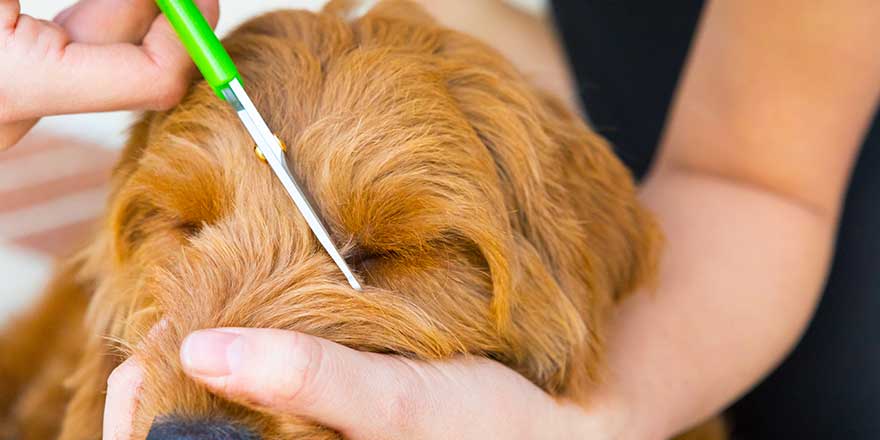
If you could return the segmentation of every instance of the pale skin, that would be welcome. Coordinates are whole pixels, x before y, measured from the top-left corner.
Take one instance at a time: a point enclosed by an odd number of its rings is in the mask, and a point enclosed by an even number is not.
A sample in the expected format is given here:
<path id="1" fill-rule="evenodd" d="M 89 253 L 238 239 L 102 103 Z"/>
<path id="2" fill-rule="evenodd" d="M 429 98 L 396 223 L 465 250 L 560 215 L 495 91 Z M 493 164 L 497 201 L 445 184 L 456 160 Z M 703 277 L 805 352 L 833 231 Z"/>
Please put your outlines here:
<path id="1" fill-rule="evenodd" d="M 308 416 L 353 438 L 532 438 L 665 439 L 720 411 L 768 373 L 795 344 L 812 315 L 827 272 L 844 189 L 860 143 L 880 96 L 880 62 L 874 43 L 880 40 L 880 17 L 873 0 L 806 1 L 763 0 L 710 0 L 662 141 L 659 157 L 641 191 L 642 200 L 656 213 L 668 238 L 657 290 L 632 296 L 616 310 L 608 343 L 610 374 L 586 409 L 556 401 L 507 368 L 487 360 L 462 358 L 440 363 L 425 363 L 355 351 L 334 343 L 298 333 L 249 329 L 206 330 L 192 334 L 184 343 L 180 354 L 187 373 L 223 396 L 261 403 L 276 412 Z M 77 33 L 74 19 L 61 28 L 18 18 L 16 1 L 0 0 L 0 148 L 13 144 L 32 124 L 32 119 L 46 114 L 126 108 L 165 108 L 179 97 L 180 87 L 165 81 L 167 90 L 150 97 L 135 96 L 142 92 L 88 88 L 69 94 L 70 78 L 56 78 L 58 69 L 33 68 L 27 76 L 3 68 L 10 65 L 59 66 L 86 83 L 108 76 L 110 57 L 99 57 L 109 41 L 137 42 L 148 22 L 170 39 L 149 1 L 120 2 L 144 12 L 113 36 L 90 35 L 86 25 Z M 488 40 L 543 86 L 572 103 L 576 103 L 562 53 L 547 24 L 492 0 L 424 1 L 442 22 Z M 132 358 L 116 371 L 110 381 L 104 439 L 127 439 L 130 413 L 136 408 L 140 371 Z M 181 84 L 190 67 L 179 47 L 158 37 L 148 60 L 166 60 Z M 62 28 L 72 40 L 93 43 L 88 50 L 70 50 L 79 61 L 56 55 L 82 43 L 67 44 Z M 123 44 L 125 53 L 143 61 L 133 44 Z M 81 2 L 84 20 L 92 0 Z M 15 38 L 24 22 L 25 38 Z"/>
<path id="2" fill-rule="evenodd" d="M 0 0 L 0 77 L 3 83 L 0 87 L 0 152 L 19 141 L 42 116 L 61 114 L 132 109 L 143 110 L 168 109 L 177 103 L 185 93 L 194 68 L 168 21 L 158 15 L 158 9 L 152 1 L 84 0 L 62 12 L 52 21 L 42 20 L 21 14 L 19 0 Z M 206 15 L 215 24 L 219 13 L 218 0 L 197 0 Z"/>

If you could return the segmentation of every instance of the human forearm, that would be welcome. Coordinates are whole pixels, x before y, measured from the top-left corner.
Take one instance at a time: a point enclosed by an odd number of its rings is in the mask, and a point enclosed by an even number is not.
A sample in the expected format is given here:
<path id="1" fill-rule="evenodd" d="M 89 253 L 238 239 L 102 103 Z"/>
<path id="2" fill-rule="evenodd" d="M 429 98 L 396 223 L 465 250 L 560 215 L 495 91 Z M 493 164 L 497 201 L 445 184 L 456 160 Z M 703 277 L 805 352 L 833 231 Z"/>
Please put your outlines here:
<path id="1" fill-rule="evenodd" d="M 633 438 L 665 438 L 721 410 L 776 365 L 793 346 L 809 320 L 825 276 L 833 239 L 835 217 L 820 215 L 783 196 L 739 182 L 681 170 L 660 171 L 643 187 L 643 201 L 656 213 L 666 233 L 668 245 L 662 261 L 658 291 L 638 293 L 623 303 L 613 322 L 609 350 L 610 372 L 605 391 L 621 398 L 635 427 Z"/>
<path id="2" fill-rule="evenodd" d="M 620 307 L 609 342 L 612 377 L 607 388 L 633 408 L 635 420 L 654 434 L 669 435 L 719 410 L 759 380 L 792 348 L 810 317 L 827 272 L 838 217 L 851 166 L 880 92 L 880 64 L 870 54 L 879 36 L 876 9 L 864 0 L 786 2 L 781 0 L 715 0 L 708 3 L 660 148 L 658 161 L 643 189 L 643 199 L 657 214 L 668 237 L 657 293 L 636 295 Z"/>

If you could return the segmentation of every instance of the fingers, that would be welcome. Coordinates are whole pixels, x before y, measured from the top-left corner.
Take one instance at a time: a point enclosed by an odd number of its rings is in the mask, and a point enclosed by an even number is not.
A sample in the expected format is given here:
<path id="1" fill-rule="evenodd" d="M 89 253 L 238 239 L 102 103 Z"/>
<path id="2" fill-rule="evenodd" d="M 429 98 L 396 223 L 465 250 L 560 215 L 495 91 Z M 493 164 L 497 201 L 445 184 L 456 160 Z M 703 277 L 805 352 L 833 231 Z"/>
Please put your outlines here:
<path id="1" fill-rule="evenodd" d="M 114 370 L 108 380 L 107 396 L 105 401 L 103 434 L 102 438 L 106 440 L 127 440 L 131 438 L 132 430 L 132 420 L 138 404 L 137 397 L 143 382 L 143 371 L 133 357 L 123 363 Z"/>
<path id="2" fill-rule="evenodd" d="M 55 21 L 67 30 L 72 41 L 84 43 L 103 44 L 125 42 L 139 44 L 158 14 L 158 8 L 154 0 L 82 0 L 57 16 Z"/>
<path id="3" fill-rule="evenodd" d="M 139 405 L 139 397 L 144 381 L 144 372 L 136 357 L 132 356 L 120 365 L 113 371 L 108 379 L 103 422 L 103 434 L 102 439 L 109 440 L 130 440 L 132 436 L 134 415 Z M 167 328 L 167 322 L 163 319 L 151 328 L 146 337 L 148 339 L 152 339 Z"/>
<path id="4" fill-rule="evenodd" d="M 14 28 L 20 14 L 20 4 L 19 0 L 0 0 L 0 31 L 10 30 Z"/>
<path id="5" fill-rule="evenodd" d="M 103 72 L 106 76 L 104 85 L 118 84 L 107 89 L 109 99 L 120 98 L 117 108 L 144 108 L 158 110 L 170 108 L 182 98 L 188 87 L 194 68 L 190 58 L 167 19 L 160 15 L 151 24 L 142 42 L 142 46 L 133 51 L 131 47 L 115 48 L 111 46 L 95 47 L 89 52 L 95 64 L 109 67 Z M 216 25 L 219 15 L 219 6 L 217 0 L 196 0 L 197 5 L 212 26 Z M 119 65 L 131 67 L 120 70 Z"/>
<path id="6" fill-rule="evenodd" d="M 29 120 L 47 115 L 135 109 L 164 110 L 176 105 L 186 92 L 194 70 L 191 60 L 165 17 L 159 16 L 152 0 L 85 0 L 59 15 L 54 23 L 42 23 L 32 19 L 29 29 L 20 29 L 18 1 L 0 0 L 0 28 L 15 29 L 15 38 L 0 39 L 0 56 L 10 62 L 0 66 L 0 77 L 8 78 L 0 92 L 0 118 L 2 122 Z M 7 147 L 20 138 L 27 123 L 17 123 L 8 128 L 0 126 L 0 147 Z M 218 0 L 195 0 L 210 24 L 216 24 L 219 16 Z M 70 36 L 74 36 L 74 43 L 67 44 Z M 33 72 L 28 77 L 20 72 Z"/>
<path id="7" fill-rule="evenodd" d="M 421 376 L 399 358 L 359 352 L 325 340 L 298 333 L 275 330 L 237 329 L 196 331 L 186 339 L 181 350 L 181 358 L 186 372 L 215 391 L 233 400 L 252 402 L 276 413 L 305 416 L 354 437 L 367 438 L 417 438 L 414 429 L 428 412 L 428 400 L 423 392 Z"/>
<path id="8" fill-rule="evenodd" d="M 35 78 L 28 87 L 18 91 L 16 114 L 20 119 L 45 115 L 135 109 L 164 110 L 176 105 L 186 92 L 194 70 L 191 60 L 166 18 L 160 15 L 151 22 L 140 46 L 128 43 L 106 44 L 91 44 L 76 42 L 67 45 L 52 66 L 44 67 L 40 70 L 52 73 L 46 78 Z M 197 3 L 210 23 L 216 23 L 219 12 L 217 0 L 198 0 Z M 131 30 L 118 33 L 116 37 L 132 37 L 136 31 Z M 135 14 L 128 18 L 134 21 L 140 20 Z"/>
<path id="9" fill-rule="evenodd" d="M 153 23 L 143 40 L 142 50 L 156 65 L 172 74 L 176 74 L 181 79 L 188 79 L 193 67 L 190 58 L 171 25 L 164 16 L 160 16 Z M 219 5 L 217 0 L 202 0 L 196 2 L 206 19 L 213 28 L 219 19 Z"/>

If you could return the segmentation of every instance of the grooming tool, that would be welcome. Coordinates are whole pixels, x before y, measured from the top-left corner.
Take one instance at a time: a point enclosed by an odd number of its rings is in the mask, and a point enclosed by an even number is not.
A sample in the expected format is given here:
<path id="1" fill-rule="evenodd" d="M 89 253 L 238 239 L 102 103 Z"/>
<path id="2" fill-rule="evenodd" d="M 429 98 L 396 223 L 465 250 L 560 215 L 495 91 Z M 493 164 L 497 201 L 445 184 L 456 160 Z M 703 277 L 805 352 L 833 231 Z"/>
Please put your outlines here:
<path id="1" fill-rule="evenodd" d="M 218 96 L 228 102 L 235 110 L 239 118 L 255 142 L 258 157 L 268 163 L 272 170 L 286 190 L 318 240 L 347 279 L 352 288 L 361 290 L 360 284 L 335 245 L 325 227 L 301 190 L 287 164 L 284 144 L 270 130 L 264 120 L 243 88 L 241 77 L 235 65 L 206 20 L 192 0 L 156 0 L 159 7 L 172 25 L 187 51 L 206 80 Z"/>

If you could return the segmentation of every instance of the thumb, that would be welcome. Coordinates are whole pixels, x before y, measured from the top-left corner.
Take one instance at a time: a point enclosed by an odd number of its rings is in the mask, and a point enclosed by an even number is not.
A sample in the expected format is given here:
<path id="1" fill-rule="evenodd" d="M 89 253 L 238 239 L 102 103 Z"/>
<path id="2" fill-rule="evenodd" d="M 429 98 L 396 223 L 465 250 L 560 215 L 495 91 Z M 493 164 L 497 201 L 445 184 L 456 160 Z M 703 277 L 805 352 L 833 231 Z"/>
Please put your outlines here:
<path id="1" fill-rule="evenodd" d="M 80 113 L 84 112 L 141 109 L 164 110 L 176 105 L 188 89 L 193 70 L 192 62 L 167 19 L 161 14 L 152 21 L 140 45 L 130 44 L 94 44 L 74 42 L 64 48 L 63 55 L 55 60 L 53 65 L 40 65 L 41 71 L 50 73 L 42 84 L 30 85 L 18 111 L 21 118 L 52 114 Z M 196 0 L 197 5 L 211 23 L 216 23 L 219 12 L 217 0 Z"/>
<path id="2" fill-rule="evenodd" d="M 417 428 L 428 413 L 426 391 L 416 364 L 398 357 L 359 352 L 332 342 L 300 333 L 265 329 L 220 329 L 194 332 L 185 340 L 181 350 L 182 365 L 187 373 L 216 392 L 230 399 L 255 404 L 277 414 L 303 416 L 335 429 L 352 438 L 418 438 Z"/>

